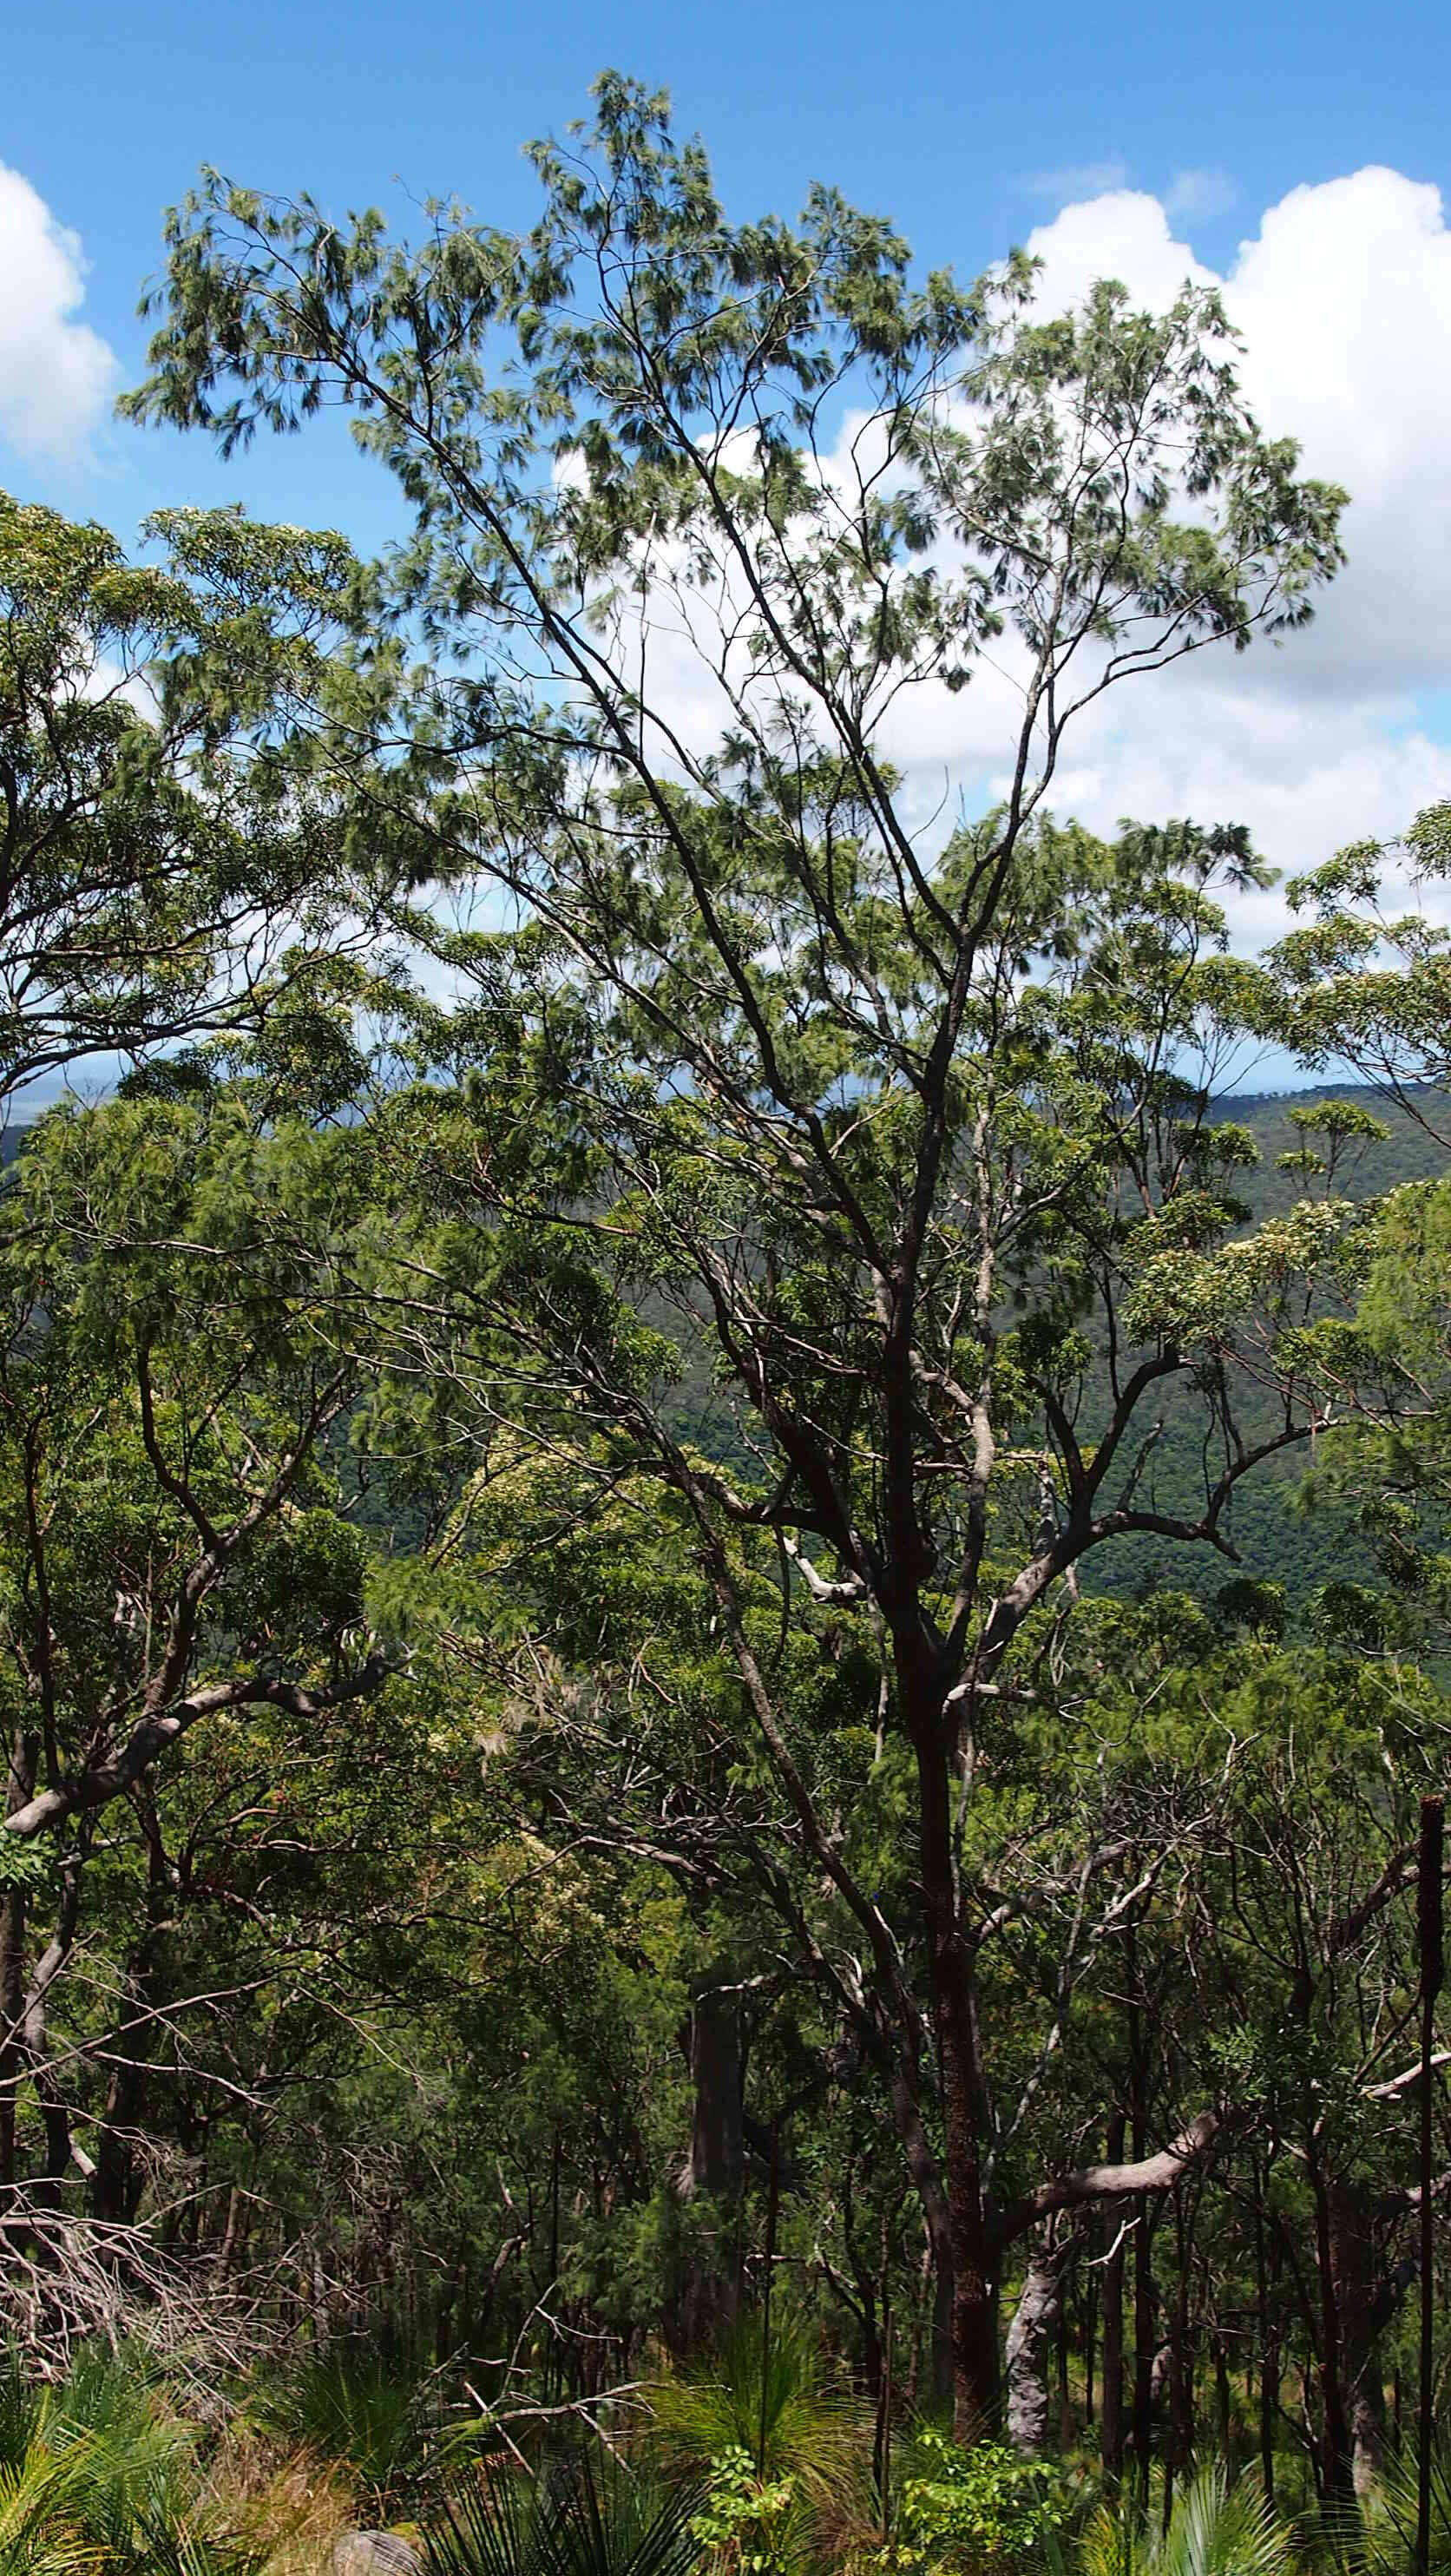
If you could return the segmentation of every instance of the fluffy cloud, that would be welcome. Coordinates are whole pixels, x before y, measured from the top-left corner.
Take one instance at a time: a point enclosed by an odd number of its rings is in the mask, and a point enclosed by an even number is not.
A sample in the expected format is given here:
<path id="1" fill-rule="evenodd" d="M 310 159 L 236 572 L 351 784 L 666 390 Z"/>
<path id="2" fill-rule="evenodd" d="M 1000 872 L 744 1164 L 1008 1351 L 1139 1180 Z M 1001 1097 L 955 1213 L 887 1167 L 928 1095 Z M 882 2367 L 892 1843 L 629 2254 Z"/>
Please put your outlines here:
<path id="1" fill-rule="evenodd" d="M 0 438 L 28 457 L 73 459 L 82 453 L 100 417 L 116 363 L 105 341 L 85 323 L 72 318 L 83 301 L 85 269 L 78 237 L 60 225 L 31 184 L 17 172 L 0 163 Z"/>

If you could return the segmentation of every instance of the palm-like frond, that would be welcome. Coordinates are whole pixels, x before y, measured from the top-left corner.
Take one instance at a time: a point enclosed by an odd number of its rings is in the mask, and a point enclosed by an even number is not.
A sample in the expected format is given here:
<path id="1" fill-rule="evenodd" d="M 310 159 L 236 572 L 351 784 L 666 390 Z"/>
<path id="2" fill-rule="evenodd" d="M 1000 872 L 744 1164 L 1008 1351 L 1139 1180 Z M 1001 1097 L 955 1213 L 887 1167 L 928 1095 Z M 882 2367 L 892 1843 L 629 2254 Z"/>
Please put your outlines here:
<path id="1" fill-rule="evenodd" d="M 337 2353 L 324 2355 L 254 2394 L 250 2412 L 260 2428 L 319 2457 L 346 2466 L 379 2513 L 423 2497 L 478 2446 L 478 2426 L 449 2424 L 430 2384 L 379 2359 Z"/>
<path id="2" fill-rule="evenodd" d="M 18 2468 L 35 2440 L 53 2401 L 49 2389 L 26 2377 L 18 2348 L 12 2342 L 0 2350 L 0 2471 Z"/>
<path id="3" fill-rule="evenodd" d="M 1403 2576 L 1414 2564 L 1418 2511 L 1418 2472 L 1414 2449 L 1409 2447 L 1402 2460 L 1390 2464 L 1364 2517 L 1360 2556 L 1376 2576 Z M 1430 2576 L 1451 2576 L 1451 2453 L 1436 2447 L 1431 2457 L 1429 2552 Z"/>
<path id="4" fill-rule="evenodd" d="M 1285 2576 L 1291 2554 L 1288 2536 L 1261 2495 L 1247 2482 L 1233 2483 L 1218 2462 L 1199 2472 L 1178 2494 L 1156 2558 L 1156 2576 Z"/>
<path id="5" fill-rule="evenodd" d="M 816 2505 L 837 2505 L 869 2472 L 871 2417 L 855 2396 L 829 2384 L 815 2345 L 796 2329 L 785 2328 L 773 2335 L 763 2374 L 760 2326 L 749 2320 L 738 2329 L 717 2361 L 658 2383 L 650 2394 L 659 2452 L 667 2468 L 696 2478 L 728 2452 L 743 2452 L 760 2463 L 764 2478 L 794 2477 Z"/>
<path id="6" fill-rule="evenodd" d="M 680 2487 L 662 2496 L 645 2481 L 614 2468 L 602 2472 L 587 2463 L 556 2464 L 532 2480 L 497 2470 L 456 2500 L 423 2542 L 426 2576 L 688 2576 L 700 2553 L 691 2526 L 699 2496 Z"/>
<path id="7" fill-rule="evenodd" d="M 66 2383 L 56 2389 L 28 2380 L 13 2350 L 0 2360 L 0 2576 L 260 2576 L 261 2557 L 198 2518 L 195 2441 L 142 2356 L 101 2352 L 81 2356 Z"/>
<path id="8" fill-rule="evenodd" d="M 263 2576 L 267 2555 L 230 2532 L 210 2530 L 190 2518 L 165 2511 L 155 2517 L 143 2517 L 136 2528 L 134 2565 L 138 2576 L 145 2570 L 145 2576 Z"/>
<path id="9" fill-rule="evenodd" d="M 88 2462 L 81 2444 L 58 2453 L 33 2440 L 20 2463 L 0 2466 L 0 2576 L 92 2576 L 101 2566 L 99 2549 L 83 2529 L 80 2510 L 84 2497 Z"/>
<path id="10" fill-rule="evenodd" d="M 445 2518 L 426 2534 L 423 2546 L 424 2563 L 429 2576 L 544 2576 L 541 2549 L 541 2516 L 535 2482 L 496 2471 L 482 2484 L 451 2502 Z"/>
<path id="11" fill-rule="evenodd" d="M 601 2472 L 590 2468 L 575 2477 L 551 2518 L 551 2576 L 687 2576 L 701 2553 L 691 2525 L 700 2498 L 697 2488 L 681 2488 L 662 2494 L 642 2478 L 613 2466 Z"/>
<path id="12" fill-rule="evenodd" d="M 1126 2502 L 1101 2507 L 1084 2529 L 1077 2550 L 1079 2576 L 1288 2576 L 1293 2558 L 1288 2534 L 1252 2483 L 1231 2481 L 1221 2463 L 1204 2468 L 1181 2488 L 1173 2503 L 1167 2530 L 1148 2524 L 1137 2506 Z"/>

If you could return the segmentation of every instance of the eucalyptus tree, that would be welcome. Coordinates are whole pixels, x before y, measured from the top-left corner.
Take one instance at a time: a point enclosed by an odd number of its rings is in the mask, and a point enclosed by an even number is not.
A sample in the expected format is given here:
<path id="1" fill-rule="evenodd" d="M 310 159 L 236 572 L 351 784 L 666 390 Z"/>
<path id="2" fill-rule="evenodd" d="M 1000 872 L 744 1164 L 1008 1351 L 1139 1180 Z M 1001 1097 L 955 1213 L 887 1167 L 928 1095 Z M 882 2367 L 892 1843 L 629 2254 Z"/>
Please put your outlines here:
<path id="1" fill-rule="evenodd" d="M 1323 865 L 1291 881 L 1286 892 L 1299 921 L 1268 958 L 1264 1025 L 1286 1038 L 1310 1064 L 1351 1066 L 1358 1078 L 1386 1092 L 1442 1143 L 1448 1139 L 1445 1093 L 1451 1073 L 1447 1012 L 1451 999 L 1451 934 L 1439 917 L 1440 893 L 1451 870 L 1451 803 L 1425 807 L 1399 839 L 1352 842 Z"/>
<path id="2" fill-rule="evenodd" d="M 462 910 L 407 924 L 477 996 L 421 1047 L 463 1087 L 412 1104 L 421 1171 L 456 1224 L 423 1266 L 413 1353 L 489 1317 L 477 1400 L 572 1446 L 604 1483 L 637 1465 L 684 1511 L 715 1603 L 716 1635 L 858 1972 L 951 2292 L 958 2420 L 965 2426 L 992 2396 L 998 2256 L 985 2173 L 976 1922 L 959 1860 L 965 1819 L 1076 1564 L 1136 1529 L 1223 1547 L 1233 1492 L 1264 1455 L 1305 1436 L 1312 1415 L 1278 1333 L 1328 1222 L 1305 1213 L 1238 1247 L 1222 1175 L 1244 1144 L 1210 1123 L 1190 1060 L 1233 1041 L 1237 1010 L 1210 886 L 1256 865 L 1241 833 L 1179 826 L 1103 849 L 1047 827 L 1047 798 L 1071 726 L 1125 681 L 1301 624 L 1338 560 L 1339 491 L 1298 477 L 1293 445 L 1261 434 L 1238 393 L 1223 310 L 1192 286 L 1154 316 L 1105 283 L 1072 315 L 1041 316 L 1021 257 L 964 289 L 939 270 L 918 284 L 892 227 L 815 188 L 800 222 L 728 220 L 700 145 L 675 140 L 663 99 L 607 74 L 592 130 L 535 150 L 544 211 L 523 240 L 440 205 L 417 251 L 387 241 L 381 219 L 266 199 L 213 175 L 171 220 L 150 377 L 128 408 L 236 444 L 340 403 L 411 509 L 412 536 L 381 578 L 388 612 L 310 734 L 387 832 L 419 833 Z M 897 1935 L 810 1794 L 743 1593 L 763 1550 L 785 1621 L 836 1605 L 871 1637 L 884 1724 L 908 1747 L 928 1993 L 913 1993 Z M 916 718 L 950 743 L 954 693 L 1008 673 L 993 813 L 944 837 L 899 772 Z M 1186 1379 L 1199 1396 L 1216 1462 L 1191 1509 L 1158 1511 L 1149 1479 L 1156 1389 Z M 671 1344 L 705 1352 L 731 1426 L 732 1473 L 683 1434 L 667 1384 Z M 1270 1384 L 1270 1419 L 1248 1428 L 1236 1388 Z M 939 2170 L 922 2093 L 929 2066 L 942 2100 Z"/>
<path id="3" fill-rule="evenodd" d="M 296 996 L 341 952 L 375 935 L 369 892 L 381 874 L 378 849 L 348 858 L 346 812 L 335 783 L 308 779 L 296 753 L 296 715 L 309 703 L 361 577 L 342 538 L 254 524 L 235 512 L 164 511 L 147 524 L 150 559 L 130 561 L 106 530 L 0 495 L 0 1109 L 36 1081 L 88 1063 L 98 1079 L 115 1079 L 116 1064 L 213 1029 L 255 1029 L 281 996 Z"/>

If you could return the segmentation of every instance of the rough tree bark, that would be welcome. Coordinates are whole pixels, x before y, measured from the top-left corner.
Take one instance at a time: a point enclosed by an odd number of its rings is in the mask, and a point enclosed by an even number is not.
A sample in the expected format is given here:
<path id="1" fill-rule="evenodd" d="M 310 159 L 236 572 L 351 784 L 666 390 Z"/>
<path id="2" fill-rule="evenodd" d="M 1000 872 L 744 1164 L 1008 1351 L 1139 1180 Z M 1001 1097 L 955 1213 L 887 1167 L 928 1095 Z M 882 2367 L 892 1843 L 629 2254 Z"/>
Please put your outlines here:
<path id="1" fill-rule="evenodd" d="M 676 2342 L 683 2352 L 698 2352 L 720 2341 L 731 2329 L 737 2310 L 739 2289 L 735 2249 L 744 2179 L 744 2138 L 741 2023 L 738 1994 L 725 1985 L 701 1984 L 693 1999 L 688 2035 L 688 2052 L 693 2094 L 691 2146 L 680 2184 L 683 2201 L 709 2200 L 721 2213 L 712 2260 L 704 2260 L 704 2248 L 697 2245 L 676 2303 Z"/>
<path id="2" fill-rule="evenodd" d="M 140 1936 L 128 1962 L 122 1989 L 122 2014 L 113 2043 L 115 2056 L 97 2142 L 90 2198 L 96 2219 L 122 2226 L 132 2222 L 143 2189 L 143 2171 L 135 2151 L 145 2109 L 148 2080 L 158 2027 L 158 2009 L 164 2000 L 166 1939 L 172 1894 L 154 1801 L 140 1787 L 133 1795 L 147 1835 L 148 1871 L 145 1914 Z"/>
<path id="3" fill-rule="evenodd" d="M 1054 2414 L 1047 2372 L 1062 2320 L 1063 2282 L 1068 2252 L 1068 2238 L 1050 2228 L 1038 2232 L 1032 2241 L 1023 2285 L 1006 2338 L 1006 2420 L 1009 2439 L 1020 2451 L 1035 2455 L 1051 2446 Z"/>
<path id="4" fill-rule="evenodd" d="M 981 2083 L 972 1990 L 973 1960 L 960 1923 L 952 1849 L 951 1782 L 939 1715 L 925 1741 L 925 1728 L 914 1729 L 919 1781 L 922 1880 L 929 1941 L 930 1979 L 941 2085 L 945 2176 L 951 2262 L 951 2327 L 955 2439 L 969 2442 L 992 2414 L 998 2394 L 997 2299 L 980 2157 Z"/>
<path id="5" fill-rule="evenodd" d="M 1362 2498 L 1372 2491 L 1383 2464 L 1385 2444 L 1385 2403 L 1378 2354 L 1377 2273 L 1373 2207 L 1365 2185 L 1331 2174 L 1326 2181 L 1328 2235 L 1341 2349 L 1340 2377 L 1349 2443 L 1349 2478 L 1354 2493 Z M 1344 2483 L 1343 2467 L 1337 2472 L 1339 2485 Z"/>

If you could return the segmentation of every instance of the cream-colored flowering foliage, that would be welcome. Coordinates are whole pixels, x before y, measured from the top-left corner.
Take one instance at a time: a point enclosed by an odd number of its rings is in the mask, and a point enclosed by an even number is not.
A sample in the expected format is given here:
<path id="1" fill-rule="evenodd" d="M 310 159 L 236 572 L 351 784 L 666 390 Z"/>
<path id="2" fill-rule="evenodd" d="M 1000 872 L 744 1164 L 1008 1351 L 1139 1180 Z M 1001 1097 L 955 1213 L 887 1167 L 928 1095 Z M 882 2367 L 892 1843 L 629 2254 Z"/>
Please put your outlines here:
<path id="1" fill-rule="evenodd" d="M 1307 1282 L 1323 1269 L 1355 1215 L 1349 1202 L 1301 1200 L 1288 1213 L 1265 1224 L 1254 1235 L 1203 1251 L 1175 1242 L 1147 1251 L 1124 1312 L 1127 1326 L 1135 1338 L 1148 1341 L 1158 1336 L 1187 1350 L 1221 1348 L 1255 1319 L 1272 1329 L 1277 1304 L 1296 1294 L 1295 1323 L 1301 1319 Z M 1152 1242 L 1153 1226 L 1142 1229 Z"/>

